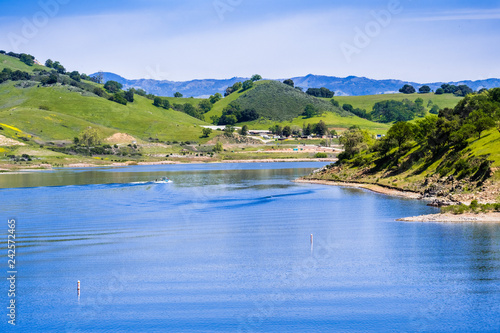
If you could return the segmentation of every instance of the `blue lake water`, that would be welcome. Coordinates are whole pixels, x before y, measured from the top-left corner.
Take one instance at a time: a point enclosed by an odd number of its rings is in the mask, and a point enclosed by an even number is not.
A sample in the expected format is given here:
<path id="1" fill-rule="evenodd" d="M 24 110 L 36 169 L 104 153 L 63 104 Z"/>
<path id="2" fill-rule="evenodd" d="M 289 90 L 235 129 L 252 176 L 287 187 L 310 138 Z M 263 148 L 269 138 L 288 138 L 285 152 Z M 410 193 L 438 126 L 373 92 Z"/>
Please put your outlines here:
<path id="1" fill-rule="evenodd" d="M 395 198 L 350 188 L 294 183 L 290 181 L 324 165 L 320 163 L 291 163 L 257 164 L 250 163 L 58 170 L 14 175 L 0 174 L 0 218 L 4 221 L 2 229 L 1 270 L 7 276 L 7 219 L 16 218 L 16 323 L 16 330 L 28 332 L 84 332 L 398 332 L 496 332 L 500 330 L 500 225 L 490 225 L 395 222 L 395 218 L 438 212 L 420 201 Z M 7 331 L 8 282 L 2 278 L 0 289 L 2 303 L 0 330 Z M 174 181 L 170 184 L 141 184 L 141 182 L 167 175 Z M 77 280 L 81 280 L 81 295 L 77 295 Z"/>

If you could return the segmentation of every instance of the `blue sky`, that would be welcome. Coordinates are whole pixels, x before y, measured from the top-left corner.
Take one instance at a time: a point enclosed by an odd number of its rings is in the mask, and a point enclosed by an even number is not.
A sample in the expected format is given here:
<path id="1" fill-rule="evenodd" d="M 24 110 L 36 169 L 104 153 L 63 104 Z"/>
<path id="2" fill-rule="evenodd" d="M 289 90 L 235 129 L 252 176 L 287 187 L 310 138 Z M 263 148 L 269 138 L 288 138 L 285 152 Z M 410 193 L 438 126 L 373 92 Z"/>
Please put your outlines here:
<path id="1" fill-rule="evenodd" d="M 488 1 L 366 0 L 337 1 L 261 0 L 186 0 L 182 1 L 138 0 L 87 1 L 65 0 L 29 0 L 21 2 L 0 0 L 0 49 L 33 54 L 42 62 L 49 58 L 60 61 L 67 69 L 91 73 L 100 70 L 114 72 L 128 78 L 147 78 L 177 80 L 247 76 L 258 73 L 267 78 L 286 78 L 310 73 L 343 77 L 353 75 L 381 79 L 391 78 L 421 82 L 444 81 L 500 77 L 500 1 Z"/>

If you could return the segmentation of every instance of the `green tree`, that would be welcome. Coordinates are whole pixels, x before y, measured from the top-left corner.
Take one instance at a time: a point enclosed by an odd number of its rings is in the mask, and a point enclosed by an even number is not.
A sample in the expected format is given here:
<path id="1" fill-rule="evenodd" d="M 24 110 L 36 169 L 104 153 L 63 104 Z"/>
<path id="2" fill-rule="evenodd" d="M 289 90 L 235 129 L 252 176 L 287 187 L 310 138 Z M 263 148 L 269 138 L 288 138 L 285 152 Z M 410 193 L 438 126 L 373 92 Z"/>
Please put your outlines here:
<path id="1" fill-rule="evenodd" d="M 34 64 L 34 57 L 31 55 L 22 53 L 18 59 L 24 63 L 29 66 L 33 66 Z"/>
<path id="2" fill-rule="evenodd" d="M 346 111 L 351 112 L 354 110 L 353 106 L 350 104 L 343 104 L 342 109 Z"/>
<path id="3" fill-rule="evenodd" d="M 213 149 L 214 152 L 219 153 L 223 151 L 223 147 L 222 143 L 218 141 L 215 145 Z"/>
<path id="4" fill-rule="evenodd" d="M 232 126 L 236 124 L 238 120 L 236 116 L 233 114 L 229 114 L 231 115 L 227 115 L 223 118 L 225 118 L 225 125 L 227 125 Z M 220 124 L 220 119 L 219 122 Z M 227 129 L 227 126 L 226 127 Z"/>
<path id="5" fill-rule="evenodd" d="M 474 130 L 478 135 L 479 140 L 481 137 L 481 133 L 486 130 L 490 129 L 496 125 L 494 119 L 482 109 L 480 109 L 471 112 L 468 118 L 468 123 L 470 123 L 474 128 Z"/>
<path id="6" fill-rule="evenodd" d="M 134 91 L 131 87 L 131 89 L 129 89 L 124 93 L 124 97 L 126 100 L 126 101 L 131 103 L 134 102 Z"/>
<path id="7" fill-rule="evenodd" d="M 209 100 L 210 102 L 210 103 L 214 104 L 218 102 L 218 101 L 222 99 L 222 95 L 220 93 L 216 93 L 215 95 L 210 96 Z"/>
<path id="8" fill-rule="evenodd" d="M 428 85 L 424 85 L 419 88 L 419 93 L 429 93 L 431 92 L 431 88 Z"/>
<path id="9" fill-rule="evenodd" d="M 182 98 L 183 96 L 183 94 L 179 92 L 176 92 L 174 95 L 174 97 L 178 98 Z"/>
<path id="10" fill-rule="evenodd" d="M 183 108 L 183 112 L 195 118 L 202 120 L 204 120 L 204 118 L 203 114 L 192 105 L 188 103 L 186 103 Z"/>
<path id="11" fill-rule="evenodd" d="M 292 135 L 292 131 L 290 126 L 286 125 L 288 126 L 283 127 L 282 134 L 284 137 L 288 137 Z"/>
<path id="12" fill-rule="evenodd" d="M 303 126 L 302 133 L 304 136 L 308 136 L 312 134 L 312 128 L 311 124 L 307 124 L 307 127 L 304 122 Z"/>
<path id="13" fill-rule="evenodd" d="M 89 148 L 100 144 L 102 140 L 102 136 L 100 132 L 96 129 L 91 127 L 87 128 L 81 132 L 78 138 L 79 139 L 79 143 Z"/>
<path id="14" fill-rule="evenodd" d="M 412 86 L 408 84 L 405 84 L 400 90 L 399 88 L 399 92 L 406 94 L 412 94 L 416 92 L 415 88 Z"/>
<path id="15" fill-rule="evenodd" d="M 53 68 L 53 64 L 54 64 L 52 60 L 51 59 L 47 59 L 45 63 L 45 66 L 49 68 Z"/>
<path id="16" fill-rule="evenodd" d="M 333 97 L 335 93 L 332 91 L 325 87 L 320 87 L 322 88 L 308 88 L 306 92 L 306 94 L 317 97 L 324 98 L 331 98 Z"/>
<path id="17" fill-rule="evenodd" d="M 56 70 L 59 74 L 64 74 L 66 73 L 66 69 L 61 65 L 59 61 L 55 61 L 53 64 L 52 68 Z"/>
<path id="18" fill-rule="evenodd" d="M 110 93 L 115 93 L 121 90 L 123 86 L 122 84 L 116 81 L 110 80 L 111 81 L 107 81 L 104 85 L 104 88 Z"/>
<path id="19" fill-rule="evenodd" d="M 81 80 L 81 76 L 79 72 L 78 71 L 74 71 L 69 74 L 70 78 L 78 82 L 82 81 Z"/>
<path id="20" fill-rule="evenodd" d="M 171 105 L 168 99 L 164 99 L 162 100 L 162 104 L 161 106 L 165 109 L 170 109 L 171 107 Z"/>
<path id="21" fill-rule="evenodd" d="M 317 115 L 318 113 L 318 111 L 316 107 L 312 104 L 307 104 L 302 115 L 305 117 L 303 118 L 311 118 Z"/>
<path id="22" fill-rule="evenodd" d="M 245 91 L 252 88 L 254 84 L 252 80 L 248 80 L 244 82 L 243 81 L 242 89 L 243 87 L 243 91 Z"/>
<path id="23" fill-rule="evenodd" d="M 276 125 L 270 127 L 269 130 L 271 133 L 279 136 L 283 135 L 283 129 L 280 125 L 276 124 Z"/>
<path id="24" fill-rule="evenodd" d="M 232 87 L 227 87 L 229 88 L 226 88 L 224 96 L 226 97 L 232 94 L 234 91 Z"/>
<path id="25" fill-rule="evenodd" d="M 429 113 L 433 114 L 437 114 L 436 115 L 439 113 L 439 109 L 440 109 L 438 105 L 433 105 L 430 111 L 429 112 Z"/>
<path id="26" fill-rule="evenodd" d="M 42 84 L 46 85 L 55 84 L 58 82 L 58 75 L 54 73 L 52 73 L 47 77 L 42 78 Z"/>
<path id="27" fill-rule="evenodd" d="M 414 135 L 413 128 L 411 124 L 407 122 L 398 122 L 391 126 L 387 133 L 387 137 L 396 141 L 398 145 L 398 149 L 400 150 L 402 145 L 406 142 L 412 139 Z"/>
<path id="28" fill-rule="evenodd" d="M 252 76 L 251 81 L 255 82 L 261 80 L 262 80 L 262 76 L 258 74 L 256 74 Z"/>
<path id="29" fill-rule="evenodd" d="M 153 103 L 153 105 L 157 107 L 161 107 L 163 102 L 162 103 L 162 98 L 158 97 L 155 97 Z"/>
<path id="30" fill-rule="evenodd" d="M 96 95 L 100 97 L 105 97 L 106 93 L 101 87 L 94 87 L 93 92 Z M 57 83 L 57 79 L 56 77 L 56 81 Z"/>
<path id="31" fill-rule="evenodd" d="M 126 98 L 125 98 L 123 93 L 119 92 L 115 92 L 109 99 L 115 102 L 126 106 L 127 102 Z"/>
<path id="32" fill-rule="evenodd" d="M 240 134 L 243 135 L 247 135 L 248 133 L 248 127 L 247 125 L 243 125 L 243 126 L 240 131 Z"/>
<path id="33" fill-rule="evenodd" d="M 456 88 L 458 88 L 454 93 L 454 95 L 462 97 L 464 97 L 469 94 L 471 94 L 474 92 L 471 88 L 466 85 L 460 85 Z"/>
<path id="34" fill-rule="evenodd" d="M 234 92 L 236 92 L 240 90 L 241 88 L 242 90 L 243 84 L 242 82 L 237 82 L 233 84 L 232 88 Z"/>
<path id="35" fill-rule="evenodd" d="M 240 134 L 244 136 L 246 136 L 248 133 L 248 127 L 247 125 L 243 125 L 243 126 L 240 131 Z"/>
<path id="36" fill-rule="evenodd" d="M 316 134 L 320 136 L 321 136 L 325 135 L 328 131 L 328 129 L 324 121 L 322 120 L 314 126 L 313 131 Z"/>
<path id="37" fill-rule="evenodd" d="M 288 80 L 284 80 L 283 83 L 292 87 L 294 87 L 294 81 L 291 79 L 286 79 Z"/>
<path id="38" fill-rule="evenodd" d="M 444 94 L 444 89 L 442 88 L 438 88 L 437 90 L 436 88 L 435 94 L 438 95 Z"/>
<path id="39" fill-rule="evenodd" d="M 232 136 L 235 129 L 234 130 L 234 126 L 230 125 L 226 125 L 224 130 L 224 134 L 227 136 Z"/>
<path id="40" fill-rule="evenodd" d="M 202 129 L 203 137 L 210 137 L 208 136 L 212 133 L 212 129 L 210 128 L 204 128 Z"/>
<path id="41" fill-rule="evenodd" d="M 208 100 L 206 99 L 199 102 L 198 107 L 202 113 L 206 113 L 210 111 L 212 108 L 212 103 Z"/>
<path id="42" fill-rule="evenodd" d="M 220 118 L 219 116 L 215 115 L 211 116 L 210 118 L 212 122 L 213 123 L 211 124 L 218 125 Z"/>
<path id="43" fill-rule="evenodd" d="M 331 136 L 337 136 L 338 134 L 336 130 L 331 130 L 330 133 Z"/>
<path id="44" fill-rule="evenodd" d="M 362 130 L 358 128 L 351 128 L 344 132 L 340 138 L 340 142 L 344 147 L 344 152 L 338 156 L 339 160 L 349 159 L 360 152 L 360 151 L 368 149 L 368 145 L 366 141 L 366 137 Z"/>

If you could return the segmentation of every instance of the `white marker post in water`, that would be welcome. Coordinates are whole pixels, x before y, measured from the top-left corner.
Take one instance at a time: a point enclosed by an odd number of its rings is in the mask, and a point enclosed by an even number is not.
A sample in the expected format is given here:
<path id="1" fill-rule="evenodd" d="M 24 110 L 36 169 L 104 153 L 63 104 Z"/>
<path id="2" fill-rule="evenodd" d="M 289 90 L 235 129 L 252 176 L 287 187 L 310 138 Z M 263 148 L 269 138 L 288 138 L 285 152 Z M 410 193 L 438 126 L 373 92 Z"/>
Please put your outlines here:
<path id="1" fill-rule="evenodd" d="M 80 280 L 78 280 L 77 283 L 77 291 L 79 297 L 80 295 Z"/>

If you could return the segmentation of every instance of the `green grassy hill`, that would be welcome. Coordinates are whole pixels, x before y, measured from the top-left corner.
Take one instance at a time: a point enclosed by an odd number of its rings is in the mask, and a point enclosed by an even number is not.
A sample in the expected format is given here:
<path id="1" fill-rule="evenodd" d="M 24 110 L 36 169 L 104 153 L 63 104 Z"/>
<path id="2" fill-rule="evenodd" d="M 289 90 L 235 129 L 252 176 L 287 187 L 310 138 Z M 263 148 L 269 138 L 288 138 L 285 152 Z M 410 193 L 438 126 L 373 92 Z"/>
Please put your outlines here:
<path id="1" fill-rule="evenodd" d="M 18 59 L 13 57 L 2 54 L 0 54 L 0 71 L 4 69 L 5 68 L 9 68 L 12 70 L 19 70 L 31 73 L 35 70 L 47 70 L 47 68 L 43 66 L 37 65 L 29 66 L 22 62 Z"/>
<path id="2" fill-rule="evenodd" d="M 238 102 L 243 109 L 255 109 L 260 115 L 275 121 L 289 121 L 297 117 L 304 112 L 306 105 L 311 104 L 321 111 L 329 111 L 344 115 L 348 115 L 345 111 L 333 106 L 330 102 L 311 96 L 280 82 L 274 81 L 263 81 L 253 89 L 243 94 L 238 98 Z"/>
<path id="3" fill-rule="evenodd" d="M 355 108 L 365 109 L 368 112 L 372 111 L 374 105 L 378 102 L 390 100 L 402 101 L 404 98 L 413 101 L 418 98 L 422 98 L 424 101 L 424 105 L 429 110 L 433 105 L 437 105 L 441 108 L 453 108 L 461 99 L 461 97 L 454 96 L 453 94 L 449 94 L 435 95 L 434 93 L 422 94 L 403 94 L 386 94 L 362 96 L 342 96 L 334 97 L 335 100 L 339 102 L 340 106 L 344 104 L 350 104 Z M 428 108 L 429 101 L 433 102 Z"/>
<path id="4" fill-rule="evenodd" d="M 26 133 L 45 141 L 62 140 L 71 140 L 85 128 L 91 126 L 99 128 L 104 135 L 110 135 L 114 133 L 123 132 L 144 140 L 153 137 L 162 140 L 198 140 L 201 132 L 199 126 L 207 123 L 177 111 L 158 108 L 152 105 L 152 101 L 140 96 L 135 96 L 135 101 L 125 106 L 96 96 L 84 96 L 80 93 L 63 86 L 40 87 L 36 85 L 26 88 L 17 87 L 18 82 L 7 82 L 0 85 L 0 122 L 17 128 Z"/>
<path id="5" fill-rule="evenodd" d="M 261 116 L 260 120 L 238 124 L 238 126 L 247 125 L 252 129 L 267 129 L 276 124 L 302 127 L 303 124 L 316 123 L 321 120 L 325 122 L 329 128 L 341 129 L 346 129 L 354 125 L 367 129 L 375 133 L 379 133 L 384 134 L 390 126 L 389 125 L 372 122 L 353 115 L 333 106 L 328 99 L 321 99 L 308 95 L 277 81 L 269 81 L 265 80 L 256 82 L 252 88 L 244 92 L 239 91 L 228 96 L 216 103 L 211 111 L 204 115 L 207 122 L 212 115 L 221 116 L 224 108 L 234 101 L 240 104 L 242 109 L 255 109 Z M 314 104 L 319 110 L 324 111 L 323 115 L 306 119 L 300 115 L 307 104 Z"/>
<path id="6" fill-rule="evenodd" d="M 0 84 L 0 122 L 4 128 L 0 133 L 5 136 L 13 138 L 32 136 L 36 141 L 43 142 L 62 140 L 71 141 L 84 129 L 90 126 L 97 128 L 105 137 L 117 133 L 126 133 L 135 137 L 140 140 L 148 140 L 150 137 L 164 141 L 203 141 L 209 139 L 200 139 L 201 131 L 200 125 L 208 124 L 181 112 L 154 107 L 149 99 L 136 95 L 134 102 L 123 105 L 98 96 L 73 86 L 57 84 L 46 86 L 34 81 L 9 81 Z M 16 58 L 0 54 L 0 71 L 6 68 L 33 73 L 42 70 L 49 71 L 52 69 L 37 65 L 28 66 Z M 182 104 L 189 103 L 197 106 L 199 100 L 188 98 L 169 98 L 169 102 Z M 93 82 L 84 81 L 88 84 L 103 87 Z"/>

